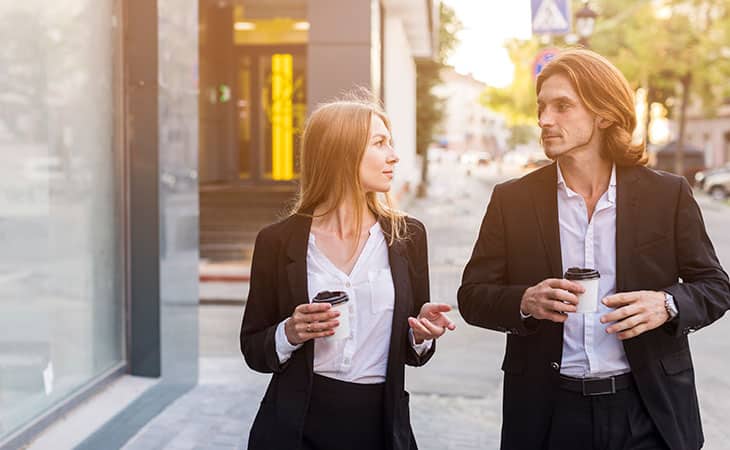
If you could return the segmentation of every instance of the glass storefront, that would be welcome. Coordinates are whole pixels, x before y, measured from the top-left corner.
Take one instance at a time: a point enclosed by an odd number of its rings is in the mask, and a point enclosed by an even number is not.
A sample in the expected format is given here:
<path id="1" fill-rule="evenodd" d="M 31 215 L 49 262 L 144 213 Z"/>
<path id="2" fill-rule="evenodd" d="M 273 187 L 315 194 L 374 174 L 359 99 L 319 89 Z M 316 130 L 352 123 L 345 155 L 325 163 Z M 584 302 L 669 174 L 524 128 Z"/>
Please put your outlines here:
<path id="1" fill-rule="evenodd" d="M 54 3 L 32 0 L 21 2 L 0 2 L 0 148 L 0 340 L 0 440 L 88 384 L 92 380 L 124 363 L 122 234 L 121 191 L 121 162 L 118 128 L 123 125 L 118 108 L 120 50 L 119 45 L 118 0 L 60 0 Z"/>

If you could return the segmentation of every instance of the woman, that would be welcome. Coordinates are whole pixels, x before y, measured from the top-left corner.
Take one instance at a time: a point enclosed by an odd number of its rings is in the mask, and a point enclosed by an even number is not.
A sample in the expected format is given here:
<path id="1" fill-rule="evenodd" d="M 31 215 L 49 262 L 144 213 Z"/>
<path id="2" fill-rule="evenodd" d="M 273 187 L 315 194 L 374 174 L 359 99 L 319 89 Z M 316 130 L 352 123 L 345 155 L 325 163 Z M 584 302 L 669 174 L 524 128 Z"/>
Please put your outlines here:
<path id="1" fill-rule="evenodd" d="M 309 118 L 302 137 L 300 194 L 293 215 L 264 229 L 257 235 L 251 271 L 250 289 L 240 336 L 242 352 L 248 365 L 256 371 L 273 374 L 249 436 L 248 449 L 279 449 L 332 450 L 383 449 L 404 450 L 417 448 L 409 421 L 408 393 L 404 389 L 404 365 L 421 366 L 434 354 L 435 340 L 455 325 L 443 314 L 451 309 L 448 305 L 430 303 L 426 235 L 423 224 L 392 209 L 388 195 L 398 157 L 393 151 L 389 120 L 375 104 L 359 101 L 339 101 L 321 106 Z M 344 308 L 325 303 L 310 303 L 320 292 L 343 291 L 349 299 Z M 347 318 L 349 334 L 332 336 Z M 378 199 L 382 192 L 385 202 Z"/>

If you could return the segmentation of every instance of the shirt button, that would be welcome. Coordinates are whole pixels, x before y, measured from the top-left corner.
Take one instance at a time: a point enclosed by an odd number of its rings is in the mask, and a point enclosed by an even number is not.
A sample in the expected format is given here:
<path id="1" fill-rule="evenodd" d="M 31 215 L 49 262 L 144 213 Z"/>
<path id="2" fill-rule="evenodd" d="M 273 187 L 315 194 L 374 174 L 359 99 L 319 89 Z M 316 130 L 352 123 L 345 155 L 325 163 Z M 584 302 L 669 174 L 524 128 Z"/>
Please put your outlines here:
<path id="1" fill-rule="evenodd" d="M 560 369 L 560 364 L 556 362 L 552 362 L 551 364 L 551 368 L 557 371 L 558 370 Z"/>
<path id="2" fill-rule="evenodd" d="M 351 286 L 351 284 L 348 280 L 345 284 L 346 289 L 347 288 L 350 288 Z"/>

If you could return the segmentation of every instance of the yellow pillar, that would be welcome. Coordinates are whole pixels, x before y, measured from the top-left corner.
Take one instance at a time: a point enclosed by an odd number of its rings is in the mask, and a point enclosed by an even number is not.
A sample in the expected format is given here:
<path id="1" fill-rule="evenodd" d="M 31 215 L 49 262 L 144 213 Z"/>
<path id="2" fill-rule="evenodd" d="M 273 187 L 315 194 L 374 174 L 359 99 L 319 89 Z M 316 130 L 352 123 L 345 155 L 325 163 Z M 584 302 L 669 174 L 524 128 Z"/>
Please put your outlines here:
<path id="1" fill-rule="evenodd" d="M 293 58 L 291 54 L 273 54 L 272 59 L 272 101 L 271 106 L 272 144 L 272 179 L 277 180 L 291 180 L 294 175 L 293 167 L 294 163 L 293 134 L 293 106 L 292 102 L 293 86 Z"/>

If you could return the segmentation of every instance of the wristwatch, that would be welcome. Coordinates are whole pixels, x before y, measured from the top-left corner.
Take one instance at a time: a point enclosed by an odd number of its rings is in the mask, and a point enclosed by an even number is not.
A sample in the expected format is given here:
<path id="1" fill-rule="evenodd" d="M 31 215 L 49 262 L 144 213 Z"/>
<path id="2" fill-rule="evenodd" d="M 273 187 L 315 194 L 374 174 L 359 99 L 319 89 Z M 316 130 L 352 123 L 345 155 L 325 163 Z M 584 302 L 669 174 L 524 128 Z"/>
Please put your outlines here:
<path id="1" fill-rule="evenodd" d="M 679 313 L 678 309 L 675 302 L 674 297 L 670 293 L 664 292 L 665 298 L 665 308 L 669 316 L 669 321 L 673 320 Z"/>

